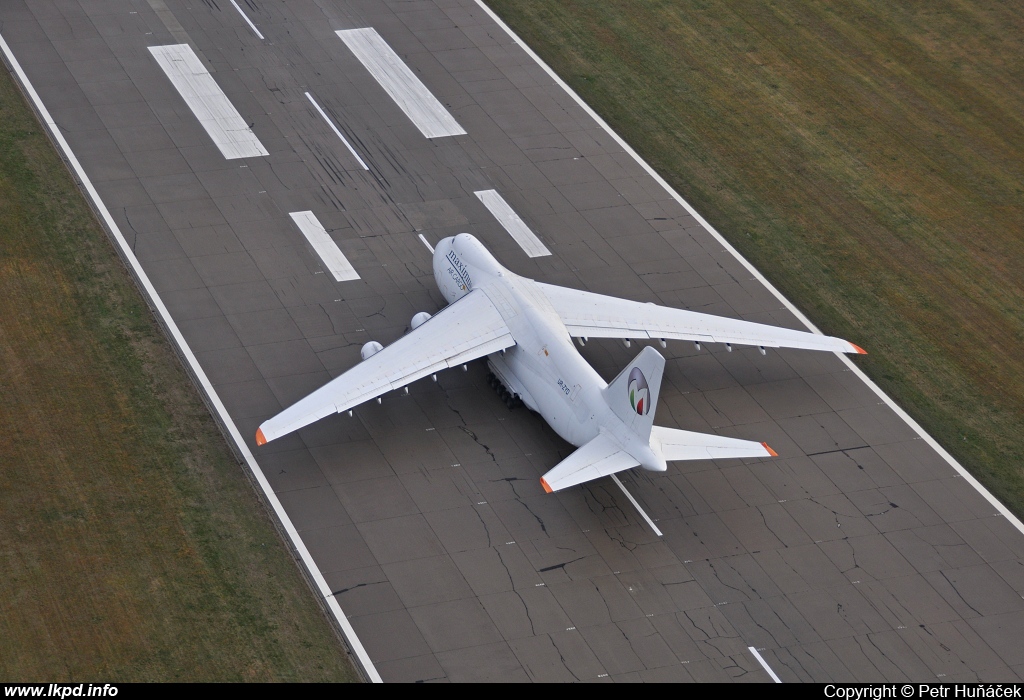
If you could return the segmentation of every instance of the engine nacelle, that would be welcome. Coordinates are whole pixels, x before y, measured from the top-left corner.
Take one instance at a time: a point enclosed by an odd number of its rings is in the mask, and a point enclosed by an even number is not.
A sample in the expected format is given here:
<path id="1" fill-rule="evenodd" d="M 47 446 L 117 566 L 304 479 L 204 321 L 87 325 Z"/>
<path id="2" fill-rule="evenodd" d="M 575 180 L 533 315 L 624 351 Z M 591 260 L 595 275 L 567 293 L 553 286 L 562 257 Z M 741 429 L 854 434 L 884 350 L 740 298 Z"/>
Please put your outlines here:
<path id="1" fill-rule="evenodd" d="M 362 346 L 360 353 L 362 360 L 366 360 L 381 351 L 383 348 L 382 344 L 376 341 L 370 341 Z"/>
<path id="2" fill-rule="evenodd" d="M 419 312 L 412 317 L 410 325 L 413 330 L 417 329 L 421 325 L 431 318 L 431 314 L 424 312 Z"/>

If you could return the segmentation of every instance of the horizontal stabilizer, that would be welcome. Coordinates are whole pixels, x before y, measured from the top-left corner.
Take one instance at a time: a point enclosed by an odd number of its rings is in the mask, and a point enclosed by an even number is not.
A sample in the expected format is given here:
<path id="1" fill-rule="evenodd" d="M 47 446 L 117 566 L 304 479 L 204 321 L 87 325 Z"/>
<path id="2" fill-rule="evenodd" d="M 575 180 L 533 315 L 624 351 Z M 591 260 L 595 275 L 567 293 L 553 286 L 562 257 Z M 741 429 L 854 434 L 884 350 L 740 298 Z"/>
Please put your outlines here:
<path id="1" fill-rule="evenodd" d="M 654 426 L 651 435 L 651 445 L 654 450 L 659 450 L 666 461 L 748 458 L 755 457 L 774 457 L 778 455 L 765 443 L 715 435 Z"/>
<path id="2" fill-rule="evenodd" d="M 623 450 L 612 438 L 603 433 L 578 449 L 571 455 L 545 474 L 541 479 L 542 486 L 549 493 L 638 466 L 639 462 Z"/>

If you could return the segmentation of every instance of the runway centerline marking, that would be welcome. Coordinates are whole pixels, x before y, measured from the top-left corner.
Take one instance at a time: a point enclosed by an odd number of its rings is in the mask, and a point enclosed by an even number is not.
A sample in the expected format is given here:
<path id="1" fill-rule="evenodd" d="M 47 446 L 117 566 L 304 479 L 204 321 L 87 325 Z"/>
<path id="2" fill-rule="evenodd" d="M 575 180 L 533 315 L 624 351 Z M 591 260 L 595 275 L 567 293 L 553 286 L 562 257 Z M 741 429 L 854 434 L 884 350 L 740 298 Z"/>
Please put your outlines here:
<path id="1" fill-rule="evenodd" d="M 348 619 L 337 600 L 329 595 L 332 591 L 305 544 L 219 396 L 141 264 L 90 179 L 4 38 L 0 34 L 0 47 L 27 95 L 37 109 L 39 116 L 83 188 L 114 239 L 152 306 L 193 372 L 195 378 L 227 430 L 261 489 L 320 593 L 325 597 L 327 606 L 340 628 L 353 653 L 371 682 L 381 683 L 382 679 Z"/>
<path id="2" fill-rule="evenodd" d="M 426 138 L 435 138 L 448 136 L 463 135 L 467 133 L 437 99 L 379 34 L 373 27 L 347 30 L 340 30 L 336 33 L 371 74 Z"/>
<path id="3" fill-rule="evenodd" d="M 247 16 L 236 2 L 235 0 L 230 0 L 232 5 L 245 20 L 254 33 L 262 40 L 265 40 L 265 38 L 248 16 Z"/>
<path id="4" fill-rule="evenodd" d="M 751 646 L 747 648 L 776 683 L 782 683 L 781 679 L 777 676 L 767 663 L 755 648 Z"/>
<path id="5" fill-rule="evenodd" d="M 663 534 L 650 517 L 646 513 L 635 499 L 625 488 L 615 474 L 611 474 L 610 477 L 623 492 L 638 512 L 649 525 L 658 537 L 663 537 Z"/>
<path id="6" fill-rule="evenodd" d="M 299 212 L 290 212 L 290 216 L 331 273 L 336 281 L 349 281 L 361 279 L 358 274 L 316 217 L 312 211 L 303 211 Z"/>
<path id="7" fill-rule="evenodd" d="M 551 255 L 551 253 L 542 242 L 495 189 L 473 192 L 477 197 L 526 253 L 531 258 Z"/>
<path id="8" fill-rule="evenodd" d="M 230 159 L 267 156 L 268 152 L 188 44 L 169 45 L 149 47 L 150 52 L 225 158 Z"/>
<path id="9" fill-rule="evenodd" d="M 369 170 L 367 165 L 351 145 L 346 138 L 324 111 L 309 92 L 305 92 L 305 95 L 315 108 L 320 115 L 357 160 L 364 170 Z"/>

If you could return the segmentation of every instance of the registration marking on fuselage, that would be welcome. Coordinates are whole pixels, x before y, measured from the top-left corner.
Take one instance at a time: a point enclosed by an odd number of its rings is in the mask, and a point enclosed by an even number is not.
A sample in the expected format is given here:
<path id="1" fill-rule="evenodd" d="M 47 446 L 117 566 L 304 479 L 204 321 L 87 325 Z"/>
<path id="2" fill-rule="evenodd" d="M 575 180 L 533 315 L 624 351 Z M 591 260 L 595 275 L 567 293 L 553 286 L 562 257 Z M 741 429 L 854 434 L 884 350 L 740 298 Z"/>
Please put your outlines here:
<path id="1" fill-rule="evenodd" d="M 482 190 L 474 193 L 487 208 L 509 234 L 531 258 L 551 255 L 550 251 L 496 190 Z"/>
<path id="2" fill-rule="evenodd" d="M 360 279 L 360 277 L 334 241 L 321 224 L 312 211 L 302 211 L 289 214 L 307 240 L 317 253 L 336 281 L 350 281 Z"/>
<path id="3" fill-rule="evenodd" d="M 268 156 L 268 152 L 188 44 L 176 44 L 149 47 L 150 52 L 225 158 L 229 159 Z"/>
<path id="4" fill-rule="evenodd" d="M 467 133 L 373 27 L 337 31 L 336 33 L 426 138 L 433 138 L 462 135 Z"/>

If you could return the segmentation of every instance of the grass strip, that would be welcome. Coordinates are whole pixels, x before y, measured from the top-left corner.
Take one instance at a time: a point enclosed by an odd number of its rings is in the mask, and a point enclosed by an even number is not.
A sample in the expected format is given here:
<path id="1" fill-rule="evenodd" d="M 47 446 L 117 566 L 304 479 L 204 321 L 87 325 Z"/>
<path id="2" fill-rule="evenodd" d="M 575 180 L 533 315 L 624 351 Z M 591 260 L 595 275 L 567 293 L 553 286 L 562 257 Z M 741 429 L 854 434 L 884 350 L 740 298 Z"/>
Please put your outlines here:
<path id="1" fill-rule="evenodd" d="M 1018 516 L 1024 516 L 1024 233 L 1024 17 L 1012 5 L 974 0 L 906 4 L 856 0 L 847 3 L 741 0 L 729 3 L 681 0 L 488 0 L 488 4 L 678 191 L 826 333 L 845 337 L 867 348 L 871 355 L 857 360 L 868 374 Z"/>
<path id="2" fill-rule="evenodd" d="M 0 406 L 0 663 L 0 677 L 7 681 L 170 681 L 357 680 L 357 675 L 255 493 L 73 181 L 5 69 L 0 72 Z"/>

